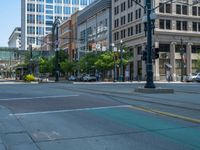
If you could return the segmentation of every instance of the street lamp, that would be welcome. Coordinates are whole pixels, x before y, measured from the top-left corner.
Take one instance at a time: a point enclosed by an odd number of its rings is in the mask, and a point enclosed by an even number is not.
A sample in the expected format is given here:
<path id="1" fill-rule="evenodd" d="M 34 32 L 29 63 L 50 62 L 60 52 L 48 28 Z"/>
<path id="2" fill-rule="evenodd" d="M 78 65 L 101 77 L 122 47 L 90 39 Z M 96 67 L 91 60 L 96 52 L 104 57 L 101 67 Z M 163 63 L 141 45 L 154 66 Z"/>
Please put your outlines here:
<path id="1" fill-rule="evenodd" d="M 183 45 L 183 41 L 181 37 L 181 46 L 180 50 L 181 60 L 181 82 L 183 82 L 183 76 L 184 66 L 184 62 L 183 58 L 184 52 L 185 51 Z"/>
<path id="2" fill-rule="evenodd" d="M 59 59 L 58 61 L 59 57 L 58 59 L 59 53 L 59 38 L 58 33 L 59 35 L 58 31 L 58 27 L 61 23 L 61 20 L 58 18 L 57 17 L 53 25 L 52 30 L 52 49 L 56 50 L 55 51 L 55 56 L 56 54 L 55 59 L 55 81 L 58 82 L 59 80 Z"/>
<path id="3" fill-rule="evenodd" d="M 123 80 L 123 52 L 122 45 L 123 41 L 121 39 L 120 44 L 120 79 L 121 83 Z"/>
<path id="4" fill-rule="evenodd" d="M 32 45 L 29 45 L 30 55 L 29 65 L 30 69 L 29 67 L 30 71 L 29 69 L 31 75 L 33 72 L 33 65 L 32 52 Z"/>
<path id="5" fill-rule="evenodd" d="M 117 79 L 116 78 L 116 60 L 115 49 L 115 45 L 116 44 L 112 43 L 112 47 L 114 55 L 114 81 L 115 83 Z"/>
<path id="6" fill-rule="evenodd" d="M 146 70 L 147 79 L 146 77 L 146 83 L 144 87 L 147 88 L 155 88 L 155 86 L 153 82 L 153 73 L 152 56 L 152 18 L 153 20 L 152 15 L 153 17 L 152 8 L 151 9 L 152 5 L 152 4 L 151 0 L 146 0 L 146 5 L 147 21 L 147 26 L 146 24 L 147 30 L 147 53 Z"/>

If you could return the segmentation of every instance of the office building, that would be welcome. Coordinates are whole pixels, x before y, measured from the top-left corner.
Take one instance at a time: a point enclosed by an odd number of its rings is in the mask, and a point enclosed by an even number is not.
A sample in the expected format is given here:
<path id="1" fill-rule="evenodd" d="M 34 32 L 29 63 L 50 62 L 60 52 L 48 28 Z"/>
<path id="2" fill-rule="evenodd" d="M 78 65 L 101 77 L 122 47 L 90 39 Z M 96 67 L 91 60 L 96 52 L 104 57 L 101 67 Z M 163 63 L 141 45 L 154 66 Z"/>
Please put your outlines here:
<path id="1" fill-rule="evenodd" d="M 59 43 L 59 47 L 64 50 L 68 53 L 68 57 L 70 61 L 75 61 L 77 58 L 77 45 L 79 41 L 77 38 L 77 21 L 78 11 L 71 15 L 71 17 L 64 21 L 59 27 Z"/>
<path id="2" fill-rule="evenodd" d="M 8 47 L 11 48 L 21 49 L 21 28 L 20 27 L 16 27 L 13 31 L 9 38 L 8 43 Z"/>
<path id="3" fill-rule="evenodd" d="M 99 51 L 103 51 L 111 49 L 112 35 L 111 25 L 112 21 L 111 9 L 112 3 L 111 5 L 111 0 L 97 0 L 78 13 L 77 26 L 77 38 L 79 42 L 78 45 L 78 59 L 84 55 L 86 54 L 84 53 L 95 51 L 95 52 Z"/>
<path id="4" fill-rule="evenodd" d="M 22 49 L 26 50 L 30 44 L 35 48 L 39 48 L 42 43 L 42 37 L 51 32 L 53 23 L 56 18 L 61 18 L 59 19 L 65 20 L 69 18 L 71 14 L 75 12 L 76 10 L 80 10 L 91 3 L 91 2 L 95 0 L 21 0 L 21 6 L 22 4 L 21 11 L 21 18 L 22 38 Z"/>
<path id="5" fill-rule="evenodd" d="M 158 8 L 154 10 L 155 16 L 155 22 L 151 25 L 154 27 L 153 40 L 153 46 L 159 49 L 159 58 L 154 61 L 153 64 L 154 80 L 164 80 L 169 73 L 172 76 L 173 80 L 180 80 L 181 72 L 183 71 L 184 76 L 196 72 L 197 59 L 200 48 L 200 43 L 199 39 L 200 35 L 200 23 L 199 19 L 200 15 L 200 4 L 193 5 L 193 0 L 175 2 L 171 3 L 166 3 L 163 1 L 156 0 L 153 4 L 153 8 Z M 142 53 L 145 49 L 147 40 L 145 34 L 145 27 L 144 23 L 145 19 L 144 9 L 133 1 L 131 0 L 112 0 L 112 11 L 113 21 L 112 26 L 113 30 L 113 41 L 115 45 L 120 44 L 121 39 L 124 45 L 132 48 L 134 58 L 130 64 L 129 68 L 125 68 L 130 73 L 132 78 L 135 79 L 139 77 L 144 80 L 146 76 L 146 62 L 141 60 Z M 141 0 L 136 0 L 140 5 L 144 6 L 145 1 Z M 183 62 L 183 68 L 181 67 Z M 183 56 L 181 59 L 181 54 Z"/>

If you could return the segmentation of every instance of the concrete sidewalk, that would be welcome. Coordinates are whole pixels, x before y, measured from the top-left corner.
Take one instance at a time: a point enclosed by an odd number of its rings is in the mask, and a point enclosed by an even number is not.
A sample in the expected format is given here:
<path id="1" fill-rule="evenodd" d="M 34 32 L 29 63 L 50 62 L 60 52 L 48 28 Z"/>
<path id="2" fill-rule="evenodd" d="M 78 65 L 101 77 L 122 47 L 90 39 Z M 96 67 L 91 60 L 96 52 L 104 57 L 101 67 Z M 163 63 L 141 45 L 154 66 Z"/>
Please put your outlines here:
<path id="1" fill-rule="evenodd" d="M 37 146 L 36 145 L 32 139 L 20 123 L 17 119 L 7 108 L 0 106 L 0 150 L 38 150 Z"/>

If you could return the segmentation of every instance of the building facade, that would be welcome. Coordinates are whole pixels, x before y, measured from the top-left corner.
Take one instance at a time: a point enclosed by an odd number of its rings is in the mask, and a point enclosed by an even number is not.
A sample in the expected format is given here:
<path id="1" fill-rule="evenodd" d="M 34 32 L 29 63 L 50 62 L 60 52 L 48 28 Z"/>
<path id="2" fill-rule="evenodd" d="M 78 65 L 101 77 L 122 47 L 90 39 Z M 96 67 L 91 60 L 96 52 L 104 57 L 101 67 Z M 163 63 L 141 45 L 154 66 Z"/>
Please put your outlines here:
<path id="1" fill-rule="evenodd" d="M 78 13 L 77 26 L 77 38 L 79 42 L 78 45 L 78 59 L 80 59 L 85 53 L 95 51 L 103 51 L 107 50 L 111 48 L 112 36 L 111 23 L 112 25 L 111 4 L 111 0 L 97 0 Z"/>
<path id="2" fill-rule="evenodd" d="M 95 0 L 21 0 L 21 18 L 22 38 L 22 50 L 26 50 L 28 46 L 28 45 L 32 44 L 35 49 L 41 45 L 41 37 L 51 32 L 53 23 L 56 18 L 60 18 L 60 19 L 64 20 L 68 19 L 69 16 L 77 10 L 83 9 L 86 6 Z"/>
<path id="3" fill-rule="evenodd" d="M 198 51 L 200 50 L 200 43 L 199 39 L 200 35 L 200 23 L 199 19 L 200 15 L 200 4 L 193 5 L 192 0 L 187 1 L 183 0 L 178 2 L 170 3 L 166 3 L 162 1 L 157 0 L 153 2 L 153 8 L 157 8 L 154 12 L 156 17 L 153 25 L 154 29 L 153 38 L 153 46 L 159 49 L 159 59 L 156 59 L 153 63 L 154 80 L 161 80 L 165 79 L 167 75 L 171 75 L 174 80 L 180 80 L 181 73 L 183 69 L 184 76 L 196 72 L 196 68 L 198 55 Z M 144 9 L 133 1 L 131 0 L 112 0 L 112 11 L 113 21 L 112 25 L 113 37 L 113 41 L 116 45 L 120 43 L 120 40 L 122 40 L 124 45 L 132 48 L 134 57 L 132 63 L 130 63 L 132 68 L 125 68 L 131 73 L 133 69 L 133 75 L 132 75 L 134 79 L 140 77 L 140 79 L 145 79 L 146 75 L 146 62 L 141 60 L 142 53 L 145 49 L 147 40 L 145 34 L 145 27 L 144 23 L 145 19 Z M 144 0 L 136 0 L 140 5 L 144 6 Z M 181 68 L 183 62 L 184 69 Z M 183 54 L 183 58 L 181 58 L 181 54 Z"/>
<path id="4" fill-rule="evenodd" d="M 20 50 L 21 48 L 21 28 L 20 27 L 16 27 L 10 36 L 8 42 L 8 47 L 11 48 L 16 48 Z"/>
<path id="5" fill-rule="evenodd" d="M 59 26 L 59 47 L 64 50 L 68 53 L 69 60 L 71 61 L 75 61 L 77 58 L 76 54 L 77 52 L 77 42 L 78 44 L 77 35 L 77 21 L 78 11 L 73 14 L 72 14 L 70 18 L 69 18 L 65 21 Z"/>
<path id="6" fill-rule="evenodd" d="M 50 33 L 46 35 L 42 38 L 41 37 L 42 44 L 41 42 L 41 47 L 40 47 L 42 51 L 48 51 L 52 50 L 52 33 Z"/>

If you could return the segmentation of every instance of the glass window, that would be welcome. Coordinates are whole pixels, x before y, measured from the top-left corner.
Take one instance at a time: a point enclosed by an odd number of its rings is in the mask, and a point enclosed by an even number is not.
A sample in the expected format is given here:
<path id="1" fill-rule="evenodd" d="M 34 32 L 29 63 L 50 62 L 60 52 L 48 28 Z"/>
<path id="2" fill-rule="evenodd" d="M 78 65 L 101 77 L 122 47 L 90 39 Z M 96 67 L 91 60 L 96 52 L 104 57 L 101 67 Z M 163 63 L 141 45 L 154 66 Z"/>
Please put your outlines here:
<path id="1" fill-rule="evenodd" d="M 46 19 L 49 20 L 53 20 L 53 16 L 49 15 L 46 15 Z"/>
<path id="2" fill-rule="evenodd" d="M 200 21 L 198 24 L 198 30 L 200 33 Z"/>
<path id="3" fill-rule="evenodd" d="M 176 28 L 177 30 L 181 30 L 181 21 L 176 21 Z"/>
<path id="4" fill-rule="evenodd" d="M 170 44 L 159 44 L 159 51 L 162 52 L 170 52 Z"/>
<path id="5" fill-rule="evenodd" d="M 27 11 L 30 12 L 35 12 L 35 4 L 27 4 Z"/>
<path id="6" fill-rule="evenodd" d="M 35 15 L 29 14 L 27 16 L 27 23 L 33 23 L 34 25 L 35 21 Z"/>
<path id="7" fill-rule="evenodd" d="M 160 19 L 159 21 L 160 27 L 160 29 L 164 29 L 165 28 L 164 25 L 164 19 Z"/>
<path id="8" fill-rule="evenodd" d="M 46 21 L 46 25 L 48 26 L 52 26 L 53 25 L 53 21 Z"/>
<path id="9" fill-rule="evenodd" d="M 176 5 L 176 14 L 181 14 L 181 5 Z"/>
<path id="10" fill-rule="evenodd" d="M 197 31 L 197 22 L 192 22 L 192 31 Z"/>
<path id="11" fill-rule="evenodd" d="M 187 15 L 188 13 L 188 7 L 186 5 L 182 5 L 182 14 Z"/>
<path id="12" fill-rule="evenodd" d="M 62 14 L 62 6 L 55 6 L 55 13 L 58 14 Z"/>
<path id="13" fill-rule="evenodd" d="M 62 0 L 55 0 L 55 3 L 62 3 Z"/>
<path id="14" fill-rule="evenodd" d="M 197 16 L 197 7 L 193 6 L 195 7 L 192 7 L 192 14 L 193 16 Z"/>
<path id="15" fill-rule="evenodd" d="M 46 14 L 53 14 L 53 10 L 46 10 Z"/>
<path id="16" fill-rule="evenodd" d="M 79 4 L 79 0 L 72 0 L 72 4 L 77 5 Z"/>
<path id="17" fill-rule="evenodd" d="M 172 11 L 171 12 L 172 8 L 172 5 L 170 4 L 166 4 L 166 13 L 171 13 Z"/>
<path id="18" fill-rule="evenodd" d="M 31 26 L 27 26 L 27 34 L 35 34 L 35 27 Z"/>
<path id="19" fill-rule="evenodd" d="M 35 42 L 35 38 L 33 37 L 28 37 L 27 40 L 27 45 L 32 44 L 36 43 Z"/>
<path id="20" fill-rule="evenodd" d="M 171 28 L 171 20 L 166 20 L 166 29 L 170 30 Z"/>
<path id="21" fill-rule="evenodd" d="M 63 3 L 66 4 L 70 4 L 71 2 L 71 0 L 64 0 Z"/>
<path id="22" fill-rule="evenodd" d="M 182 24 L 182 30 L 188 31 L 187 30 L 187 21 L 183 21 Z"/>
<path id="23" fill-rule="evenodd" d="M 163 3 L 159 3 L 159 11 L 160 13 L 164 13 L 164 4 Z"/>
<path id="24" fill-rule="evenodd" d="M 53 3 L 53 0 L 46 0 L 46 3 Z"/>
<path id="25" fill-rule="evenodd" d="M 44 24 L 44 15 L 37 15 L 37 24 Z"/>
<path id="26" fill-rule="evenodd" d="M 46 5 L 46 9 L 53 9 L 53 5 Z"/>
<path id="27" fill-rule="evenodd" d="M 36 30 L 36 34 L 39 35 L 44 35 L 44 28 L 42 27 L 37 27 Z"/>
<path id="28" fill-rule="evenodd" d="M 71 14 L 71 8 L 69 7 L 64 7 L 64 14 Z"/>
<path id="29" fill-rule="evenodd" d="M 37 12 L 44 12 L 44 5 L 42 4 L 37 4 Z"/>
<path id="30" fill-rule="evenodd" d="M 198 7 L 198 16 L 200 16 L 200 7 Z"/>
<path id="31" fill-rule="evenodd" d="M 80 0 L 80 5 L 87 5 L 87 0 Z"/>

